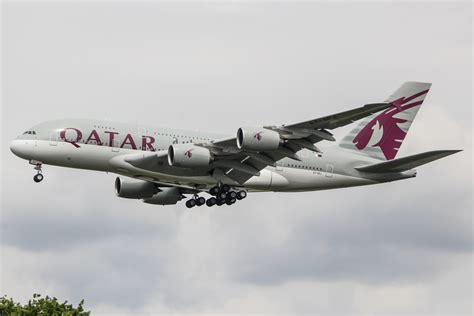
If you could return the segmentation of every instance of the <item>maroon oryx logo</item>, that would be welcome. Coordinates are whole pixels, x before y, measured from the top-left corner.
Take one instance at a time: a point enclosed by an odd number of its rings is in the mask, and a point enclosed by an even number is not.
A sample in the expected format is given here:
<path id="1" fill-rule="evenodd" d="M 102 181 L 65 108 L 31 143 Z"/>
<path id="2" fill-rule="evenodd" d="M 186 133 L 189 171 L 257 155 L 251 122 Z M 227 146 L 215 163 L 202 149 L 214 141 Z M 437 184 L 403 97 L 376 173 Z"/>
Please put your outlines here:
<path id="1" fill-rule="evenodd" d="M 379 147 L 388 161 L 389 160 L 394 159 L 397 153 L 401 143 L 404 139 L 407 133 L 399 125 L 408 121 L 402 118 L 398 118 L 397 114 L 422 104 L 423 100 L 410 102 L 417 98 L 428 93 L 428 90 L 424 90 L 411 96 L 400 98 L 391 102 L 392 106 L 384 111 L 376 117 L 371 120 L 365 127 L 360 130 L 353 140 L 354 145 L 360 150 L 365 149 L 371 141 L 374 135 L 375 129 L 381 133 L 381 138 L 374 144 L 370 147 Z"/>
<path id="2" fill-rule="evenodd" d="M 188 158 L 191 158 L 192 156 L 192 150 L 194 149 L 191 149 L 187 151 L 183 154 Z"/>
<path id="3" fill-rule="evenodd" d="M 258 141 L 260 141 L 262 138 L 263 131 L 259 132 L 254 135 L 254 138 Z"/>

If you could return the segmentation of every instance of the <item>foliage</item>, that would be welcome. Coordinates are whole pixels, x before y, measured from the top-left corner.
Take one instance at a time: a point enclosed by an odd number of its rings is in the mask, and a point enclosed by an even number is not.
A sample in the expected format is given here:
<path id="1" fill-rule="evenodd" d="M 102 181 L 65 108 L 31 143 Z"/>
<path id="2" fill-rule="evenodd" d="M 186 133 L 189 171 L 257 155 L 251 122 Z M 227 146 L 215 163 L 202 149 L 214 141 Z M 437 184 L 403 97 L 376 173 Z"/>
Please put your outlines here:
<path id="1" fill-rule="evenodd" d="M 54 316 L 86 316 L 91 315 L 89 311 L 85 312 L 83 306 L 85 300 L 81 300 L 77 307 L 74 307 L 66 301 L 60 303 L 56 297 L 51 297 L 47 296 L 43 298 L 40 294 L 33 294 L 33 299 L 29 300 L 27 304 L 23 305 L 17 302 L 14 302 L 12 298 L 7 298 L 6 295 L 0 298 L 0 316 L 8 315 L 17 316 L 43 315 Z"/>

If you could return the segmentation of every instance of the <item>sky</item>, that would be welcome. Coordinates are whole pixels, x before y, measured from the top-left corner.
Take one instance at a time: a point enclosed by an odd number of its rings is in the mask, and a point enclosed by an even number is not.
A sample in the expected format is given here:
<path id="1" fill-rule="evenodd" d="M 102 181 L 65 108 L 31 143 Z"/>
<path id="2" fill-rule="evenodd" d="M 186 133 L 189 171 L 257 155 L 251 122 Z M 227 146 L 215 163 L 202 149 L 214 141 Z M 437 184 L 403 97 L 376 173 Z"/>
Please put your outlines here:
<path id="1" fill-rule="evenodd" d="M 98 315 L 137 314 L 212 314 L 453 315 L 473 315 L 472 224 L 472 4 L 468 2 L 219 2 L 71 2 L 2 2 L 1 25 L 2 29 L 1 144 L 0 293 L 24 302 L 36 291 L 78 303 L 84 297 L 88 309 Z M 186 209 L 182 203 L 164 208 L 114 196 L 114 174 L 44 166 L 45 180 L 40 184 L 33 183 L 34 168 L 8 151 L 10 140 L 41 121 L 62 118 L 93 118 L 222 133 L 232 136 L 239 127 L 297 122 L 384 100 L 405 81 L 428 81 L 434 84 L 399 152 L 399 157 L 437 149 L 464 149 L 460 153 L 418 168 L 418 178 L 373 186 L 306 193 L 257 193 L 231 207 Z M 337 139 L 344 135 L 351 126 L 333 131 Z"/>

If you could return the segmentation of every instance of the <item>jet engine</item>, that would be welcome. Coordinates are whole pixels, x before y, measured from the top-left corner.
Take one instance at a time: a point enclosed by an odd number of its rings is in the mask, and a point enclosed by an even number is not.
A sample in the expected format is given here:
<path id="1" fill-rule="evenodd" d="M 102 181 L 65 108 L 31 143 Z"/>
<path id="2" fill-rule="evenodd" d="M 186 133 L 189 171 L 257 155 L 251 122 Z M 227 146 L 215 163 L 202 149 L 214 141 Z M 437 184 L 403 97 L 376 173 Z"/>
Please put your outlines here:
<path id="1" fill-rule="evenodd" d="M 191 144 L 176 144 L 170 146 L 168 150 L 168 162 L 170 166 L 173 166 L 187 168 L 194 168 L 205 167 L 209 166 L 211 159 L 211 154 L 208 149 Z"/>
<path id="2" fill-rule="evenodd" d="M 122 198 L 137 199 L 149 198 L 159 191 L 158 190 L 157 185 L 151 182 L 143 181 L 134 181 L 134 182 L 122 180 L 120 177 L 117 177 L 115 181 L 115 191 L 117 196 Z"/>
<path id="3" fill-rule="evenodd" d="M 161 187 L 159 192 L 152 196 L 152 197 L 141 200 L 145 203 L 159 205 L 173 205 L 175 204 L 183 198 L 183 196 L 180 191 L 179 188 L 173 187 Z"/>
<path id="4" fill-rule="evenodd" d="M 269 151 L 278 149 L 281 141 L 280 135 L 278 132 L 263 128 L 257 129 L 249 129 L 239 128 L 237 132 L 237 148 L 241 149 L 253 151 Z"/>

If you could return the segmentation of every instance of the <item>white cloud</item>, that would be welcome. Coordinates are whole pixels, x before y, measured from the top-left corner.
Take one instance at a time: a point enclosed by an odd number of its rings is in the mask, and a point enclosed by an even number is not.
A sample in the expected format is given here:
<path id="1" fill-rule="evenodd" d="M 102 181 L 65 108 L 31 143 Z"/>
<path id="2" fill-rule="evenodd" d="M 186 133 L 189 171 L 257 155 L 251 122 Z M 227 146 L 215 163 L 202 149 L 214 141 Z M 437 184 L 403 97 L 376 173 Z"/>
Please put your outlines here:
<path id="1" fill-rule="evenodd" d="M 33 169 L 2 146 L 1 292 L 25 301 L 35 291 L 78 302 L 82 297 L 96 314 L 214 313 L 351 314 L 472 314 L 472 197 L 471 18 L 468 4 L 406 4 L 288 3 L 203 4 L 131 3 L 11 4 L 4 5 L 3 26 L 2 140 L 4 145 L 28 127 L 45 120 L 63 117 L 92 117 L 214 131 L 232 134 L 242 125 L 293 122 L 384 99 L 405 80 L 427 80 L 435 83 L 399 154 L 408 155 L 427 150 L 461 148 L 464 152 L 420 168 L 417 179 L 366 187 L 340 190 L 292 194 L 256 193 L 230 208 L 200 208 L 189 212 L 181 206 L 157 207 L 114 197 L 112 175 L 45 166 L 46 180 L 39 185 L 32 182 Z M 339 138 L 348 128 L 335 132 Z"/>

